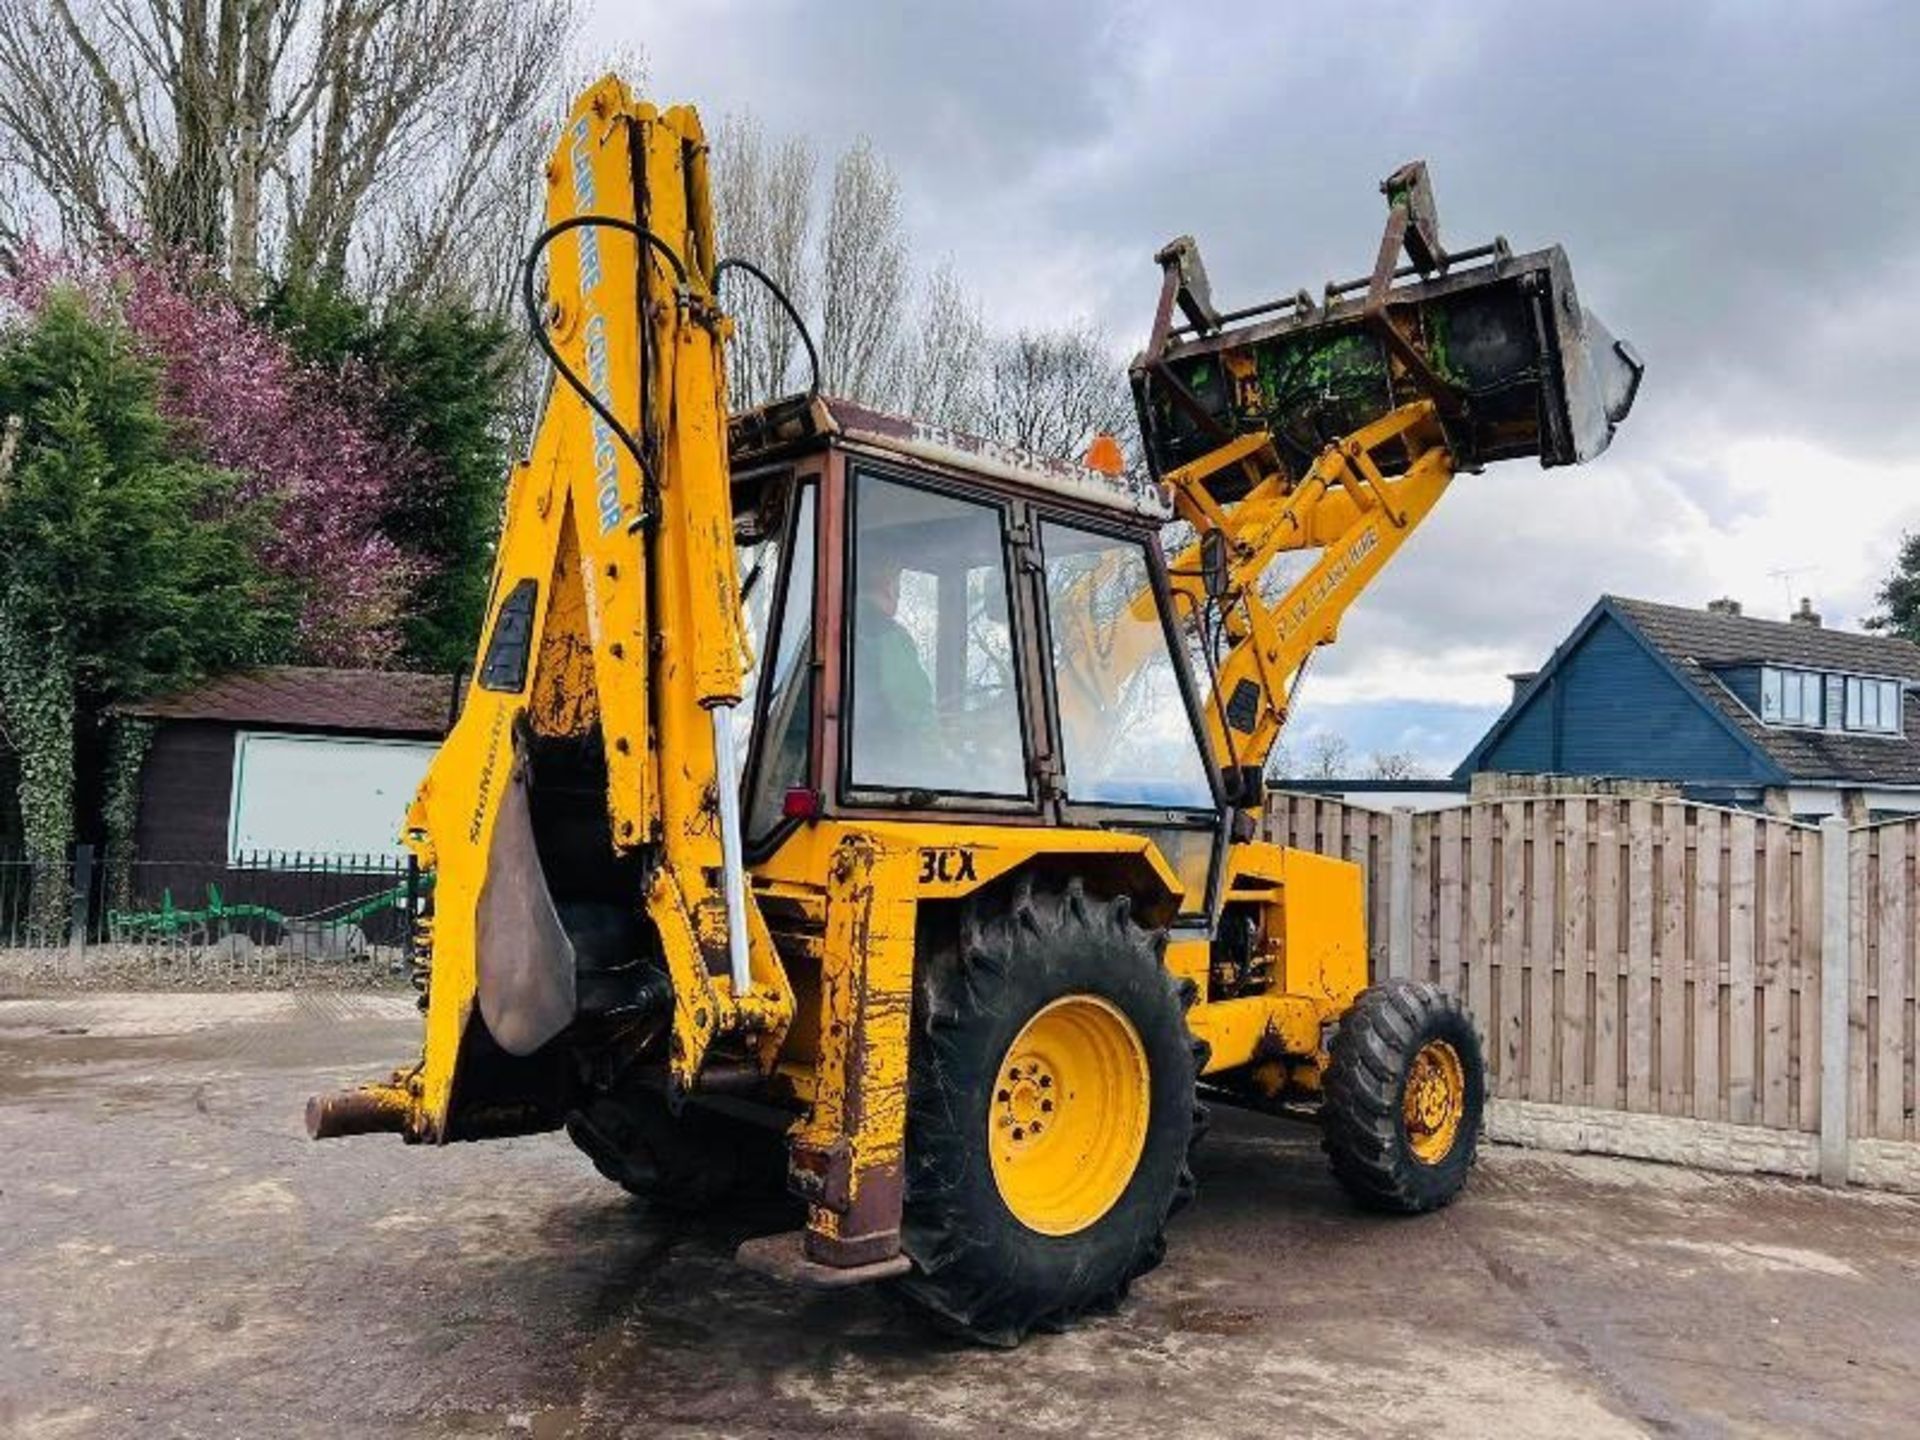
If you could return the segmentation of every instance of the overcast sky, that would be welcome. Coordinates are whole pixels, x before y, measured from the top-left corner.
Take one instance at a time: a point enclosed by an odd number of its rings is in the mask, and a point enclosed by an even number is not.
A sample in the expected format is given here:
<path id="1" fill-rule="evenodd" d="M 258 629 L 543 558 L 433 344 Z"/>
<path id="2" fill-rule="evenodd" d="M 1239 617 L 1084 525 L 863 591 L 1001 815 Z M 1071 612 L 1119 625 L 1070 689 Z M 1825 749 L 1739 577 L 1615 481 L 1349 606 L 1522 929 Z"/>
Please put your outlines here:
<path id="1" fill-rule="evenodd" d="M 586 62 L 638 51 L 655 99 L 694 101 L 709 118 L 748 109 L 774 133 L 807 133 L 828 153 L 864 133 L 900 175 L 920 262 L 949 258 L 994 322 L 1008 326 L 1091 317 L 1113 338 L 1117 366 L 1141 342 L 1158 289 L 1153 250 L 1181 231 L 1200 238 L 1219 302 L 1230 307 L 1367 270 L 1384 216 L 1376 182 L 1404 159 L 1429 160 L 1446 242 L 1458 249 L 1501 232 L 1522 249 L 1557 240 L 1569 250 L 1584 300 L 1649 361 L 1639 406 L 1607 455 L 1588 469 L 1542 471 L 1523 461 L 1465 478 L 1350 616 L 1339 644 L 1315 662 L 1292 739 L 1326 728 L 1348 734 L 1357 751 L 1410 748 L 1435 772 L 1452 767 L 1506 699 L 1506 671 L 1534 668 L 1603 591 L 1696 605 L 1726 593 L 1771 616 L 1805 593 L 1833 625 L 1866 616 L 1903 530 L 1920 520 L 1920 67 L 1920 4 L 1342 4 L 940 4 L 684 0 L 662 5 L 601 2 L 586 26 Z"/>

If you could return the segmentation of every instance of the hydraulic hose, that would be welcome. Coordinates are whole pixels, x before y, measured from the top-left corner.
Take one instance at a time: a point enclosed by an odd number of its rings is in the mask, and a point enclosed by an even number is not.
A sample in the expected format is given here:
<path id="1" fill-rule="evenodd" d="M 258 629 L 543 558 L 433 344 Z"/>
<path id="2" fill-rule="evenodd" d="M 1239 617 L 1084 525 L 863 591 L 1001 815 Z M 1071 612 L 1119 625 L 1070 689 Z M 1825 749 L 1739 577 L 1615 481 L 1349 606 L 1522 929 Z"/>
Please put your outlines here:
<path id="1" fill-rule="evenodd" d="M 588 226 L 615 229 L 634 237 L 666 260 L 678 283 L 684 286 L 688 277 L 685 263 L 663 238 L 633 221 L 614 215 L 588 214 L 571 216 L 548 227 L 534 240 L 522 268 L 521 291 L 524 309 L 533 338 L 561 378 L 609 429 L 638 464 L 650 494 L 657 491 L 657 475 L 638 438 L 628 430 L 564 359 L 550 337 L 536 291 L 537 265 L 552 242 L 571 230 Z M 640 329 L 644 370 L 647 339 L 644 324 Z"/>
<path id="2" fill-rule="evenodd" d="M 729 269 L 737 269 L 753 277 L 768 291 L 789 317 L 798 333 L 808 356 L 811 374 L 810 399 L 817 398 L 821 391 L 821 369 L 819 357 L 813 338 L 797 309 L 780 285 L 757 265 L 741 257 L 728 257 L 721 260 L 715 268 L 715 287 Z"/>

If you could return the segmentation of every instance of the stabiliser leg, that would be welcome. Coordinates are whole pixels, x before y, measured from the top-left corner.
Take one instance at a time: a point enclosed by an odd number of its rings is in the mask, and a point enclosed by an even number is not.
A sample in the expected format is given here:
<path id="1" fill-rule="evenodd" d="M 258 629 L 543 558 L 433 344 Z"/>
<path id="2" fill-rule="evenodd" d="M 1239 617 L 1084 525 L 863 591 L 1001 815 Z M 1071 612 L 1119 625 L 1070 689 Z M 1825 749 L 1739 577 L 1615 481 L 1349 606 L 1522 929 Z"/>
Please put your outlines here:
<path id="1" fill-rule="evenodd" d="M 813 1104 L 792 1135 L 789 1184 L 809 1206 L 805 1230 L 747 1242 L 738 1253 L 740 1264 L 780 1278 L 833 1287 L 902 1275 L 910 1266 L 900 1247 L 916 908 L 917 851 L 860 832 L 843 838 L 831 859 L 821 972 L 821 1034 Z"/>

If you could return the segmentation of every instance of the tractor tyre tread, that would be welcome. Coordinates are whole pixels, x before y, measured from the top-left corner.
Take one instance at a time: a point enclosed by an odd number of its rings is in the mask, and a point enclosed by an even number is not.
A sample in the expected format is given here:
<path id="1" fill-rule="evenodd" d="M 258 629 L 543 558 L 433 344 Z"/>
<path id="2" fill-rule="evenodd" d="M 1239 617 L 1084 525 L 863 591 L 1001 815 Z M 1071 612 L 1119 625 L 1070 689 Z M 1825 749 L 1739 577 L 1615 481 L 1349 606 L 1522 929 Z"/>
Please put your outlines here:
<path id="1" fill-rule="evenodd" d="M 1024 881 L 966 904 L 955 945 L 925 959 L 917 977 L 902 1245 L 915 1267 L 897 1288 L 945 1327 L 984 1345 L 1012 1346 L 1033 1330 L 1061 1330 L 1083 1315 L 1108 1312 L 1124 1300 L 1134 1279 L 1157 1266 L 1165 1254 L 1165 1223 L 1195 1192 L 1188 1150 L 1205 1123 L 1194 1089 L 1205 1051 L 1189 1032 L 1184 1015 L 1194 996 L 1163 969 L 1164 935 L 1135 923 L 1128 903 L 1090 898 L 1077 880 L 1057 888 Z M 1023 1225 L 1000 1196 L 988 1154 L 988 1098 L 1005 1050 L 1039 1008 L 1071 993 L 1098 995 L 1129 1017 L 1147 1051 L 1150 1097 L 1146 1139 L 1133 1175 L 1115 1205 L 1087 1228 L 1065 1236 L 1043 1235 Z"/>
<path id="2" fill-rule="evenodd" d="M 662 1093 L 637 1086 L 595 1096 L 566 1118 L 566 1133 L 603 1177 L 663 1210 L 689 1214 L 703 1213 L 744 1197 L 781 1193 L 784 1187 L 784 1148 L 777 1132 L 700 1107 L 690 1107 L 675 1117 Z"/>
<path id="3" fill-rule="evenodd" d="M 1476 1157 L 1485 1095 L 1484 1063 L 1477 1033 L 1457 998 L 1430 983 L 1402 979 L 1384 982 L 1365 989 L 1342 1018 L 1333 1042 L 1323 1090 L 1322 1143 L 1337 1182 L 1361 1206 L 1388 1213 L 1418 1214 L 1448 1205 L 1463 1186 Z M 1435 1163 L 1422 1162 L 1412 1152 L 1402 1116 L 1402 1093 L 1409 1064 L 1422 1046 L 1437 1039 L 1452 1045 L 1465 1071 L 1465 1112 L 1451 1150 Z"/>

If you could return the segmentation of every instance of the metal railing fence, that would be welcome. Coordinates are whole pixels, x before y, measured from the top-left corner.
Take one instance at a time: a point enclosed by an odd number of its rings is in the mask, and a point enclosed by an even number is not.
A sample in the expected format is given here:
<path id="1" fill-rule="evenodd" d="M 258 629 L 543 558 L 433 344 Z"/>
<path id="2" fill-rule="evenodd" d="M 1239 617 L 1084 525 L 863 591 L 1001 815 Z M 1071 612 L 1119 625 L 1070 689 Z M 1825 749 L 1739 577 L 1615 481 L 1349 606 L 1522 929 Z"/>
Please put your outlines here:
<path id="1" fill-rule="evenodd" d="M 0 956 L 14 974 L 42 971 L 81 981 L 183 983 L 307 978 L 356 983 L 404 982 L 414 921 L 425 901 L 425 884 L 411 859 L 397 856 L 336 856 L 256 851 L 225 861 L 121 859 L 81 845 L 70 859 L 54 861 L 0 853 Z"/>

